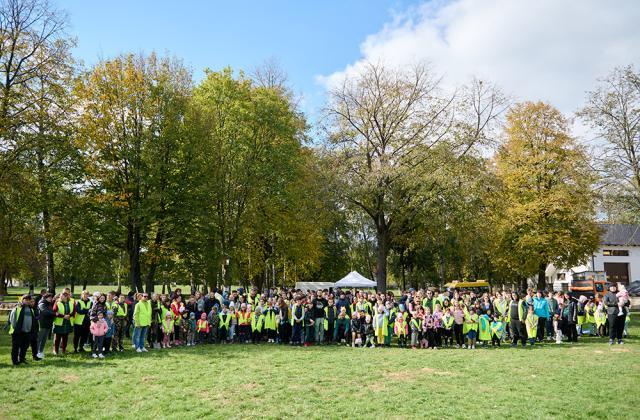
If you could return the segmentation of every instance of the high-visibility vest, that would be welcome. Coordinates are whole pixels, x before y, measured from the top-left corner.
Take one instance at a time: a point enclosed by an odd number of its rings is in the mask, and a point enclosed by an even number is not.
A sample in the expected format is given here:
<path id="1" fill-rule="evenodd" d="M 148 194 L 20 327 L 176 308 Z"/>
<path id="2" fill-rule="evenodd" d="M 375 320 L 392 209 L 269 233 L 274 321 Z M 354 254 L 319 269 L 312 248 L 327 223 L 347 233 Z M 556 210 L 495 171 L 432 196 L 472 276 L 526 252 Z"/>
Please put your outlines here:
<path id="1" fill-rule="evenodd" d="M 452 316 L 445 316 L 442 318 L 443 324 L 445 329 L 451 329 L 453 325 L 454 321 L 454 317 Z"/>
<path id="2" fill-rule="evenodd" d="M 16 309 L 15 319 L 17 323 L 17 321 L 19 318 L 22 310 L 22 306 L 18 306 Z M 14 331 L 13 324 L 11 324 L 9 329 L 9 333 L 10 335 L 13 334 Z M 37 322 L 32 309 L 31 308 L 27 308 L 32 311 L 32 322 Z"/>
<path id="3" fill-rule="evenodd" d="M 265 314 L 263 315 L 265 316 L 264 321 L 264 328 L 267 329 L 272 330 L 276 330 L 277 327 L 276 322 L 276 313 L 275 309 L 267 309 Z"/>
<path id="4" fill-rule="evenodd" d="M 260 314 L 259 313 L 256 317 L 256 313 L 252 313 L 251 316 L 251 326 L 252 332 L 261 332 L 264 320 L 264 315 Z"/>
<path id="5" fill-rule="evenodd" d="M 174 332 L 174 321 L 171 317 L 168 321 L 165 317 L 165 319 L 163 319 L 162 324 L 163 328 L 166 333 L 170 334 Z"/>
<path id="6" fill-rule="evenodd" d="M 151 325 L 152 311 L 151 304 L 147 301 L 148 302 L 139 301 L 134 308 L 134 323 L 137 318 L 138 325 L 142 327 Z"/>
<path id="7" fill-rule="evenodd" d="M 251 316 L 251 313 L 247 311 L 245 312 L 241 311 L 237 313 L 238 324 L 241 325 L 249 325 Z"/>
<path id="8" fill-rule="evenodd" d="M 196 326 L 196 331 L 199 332 L 208 332 L 209 328 L 208 322 L 209 321 L 200 319 L 200 320 L 197 321 Z"/>
<path id="9" fill-rule="evenodd" d="M 418 318 L 413 318 L 410 323 L 411 327 L 416 329 L 419 331 L 421 327 L 422 323 L 422 321 Z"/>
<path id="10" fill-rule="evenodd" d="M 223 312 L 220 316 L 220 328 L 224 328 L 228 329 L 230 324 L 231 318 L 231 314 L 227 312 L 226 314 L 224 313 Z"/>
<path id="11" fill-rule="evenodd" d="M 395 325 L 396 326 L 398 331 L 396 333 L 398 336 L 407 334 L 406 323 L 406 319 L 403 315 L 403 317 L 400 317 L 396 318 Z"/>
<path id="12" fill-rule="evenodd" d="M 126 317 L 128 312 L 128 304 L 123 302 L 122 304 L 118 303 L 117 306 L 117 310 L 116 310 L 114 315 L 117 317 Z"/>
<path id="13" fill-rule="evenodd" d="M 57 304 L 57 313 L 63 315 L 67 315 L 71 313 L 71 305 L 69 301 L 65 303 L 61 302 L 60 300 Z M 54 320 L 54 325 L 61 326 L 62 326 L 64 322 L 64 318 L 62 317 L 56 317 Z"/>
<path id="14" fill-rule="evenodd" d="M 90 309 L 92 305 L 91 301 L 87 300 L 86 302 L 82 300 L 78 300 L 77 303 L 78 307 L 82 310 L 86 310 Z M 76 311 L 76 314 L 74 320 L 74 325 L 82 325 L 85 317 L 86 316 L 85 314 L 81 314 Z"/>
<path id="15" fill-rule="evenodd" d="M 303 325 L 304 319 L 305 309 L 303 305 L 295 305 L 295 303 L 292 307 L 291 312 L 291 323 L 292 327 L 295 324 L 294 317 L 295 316 L 300 319 L 300 321 Z"/>
<path id="16" fill-rule="evenodd" d="M 113 311 L 113 309 L 116 304 L 117 303 L 113 301 L 109 302 L 110 301 L 105 301 L 105 305 L 107 309 Z"/>
<path id="17" fill-rule="evenodd" d="M 534 314 L 529 313 L 527 316 L 525 321 L 527 334 L 529 338 L 534 338 L 537 336 L 538 316 Z"/>
<path id="18" fill-rule="evenodd" d="M 476 314 L 470 315 L 472 314 L 469 314 L 464 318 L 468 321 L 473 321 L 473 323 L 464 323 L 469 326 L 467 327 L 467 331 L 478 331 L 478 315 Z"/>
<path id="19" fill-rule="evenodd" d="M 499 338 L 501 338 L 503 334 L 504 330 L 504 323 L 501 321 L 493 321 L 491 325 L 491 333 L 495 335 Z"/>
<path id="20" fill-rule="evenodd" d="M 257 304 L 258 301 L 259 303 L 260 298 L 260 294 L 256 294 L 252 299 L 251 295 L 248 295 L 246 299 L 249 304 L 253 306 Z"/>
<path id="21" fill-rule="evenodd" d="M 490 321 L 489 320 L 488 316 L 484 315 L 483 315 L 479 317 L 479 339 L 482 341 L 486 341 L 491 339 Z"/>

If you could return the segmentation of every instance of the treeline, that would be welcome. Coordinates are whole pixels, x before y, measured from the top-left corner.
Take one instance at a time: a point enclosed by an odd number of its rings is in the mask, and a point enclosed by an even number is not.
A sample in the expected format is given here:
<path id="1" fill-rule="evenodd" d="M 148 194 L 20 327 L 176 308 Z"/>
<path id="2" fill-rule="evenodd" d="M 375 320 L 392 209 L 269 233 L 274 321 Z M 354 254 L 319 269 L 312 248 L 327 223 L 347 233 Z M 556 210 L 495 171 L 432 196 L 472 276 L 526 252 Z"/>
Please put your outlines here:
<path id="1" fill-rule="evenodd" d="M 334 281 L 353 269 L 378 280 L 379 288 L 421 286 L 462 278 L 489 278 L 495 282 L 520 282 L 535 274 L 543 284 L 546 264 L 573 265 L 582 262 L 598 244 L 596 215 L 618 221 L 637 221 L 640 207 L 640 82 L 634 68 L 617 69 L 591 93 L 580 115 L 600 135 L 596 154 L 572 138 L 568 119 L 548 103 L 513 103 L 490 82 L 475 80 L 448 94 L 434 72 L 423 65 L 404 70 L 368 64 L 331 89 L 315 142 L 310 139 L 311 130 L 281 69 L 268 63 L 249 74 L 229 69 L 209 71 L 197 82 L 179 58 L 128 53 L 101 61 L 90 68 L 82 68 L 70 53 L 75 41 L 67 35 L 65 15 L 42 0 L 0 0 L 0 295 L 13 278 L 54 289 L 56 284 L 116 283 L 134 290 L 146 290 L 175 281 L 207 289 L 222 284 L 273 286 L 304 280 Z"/>

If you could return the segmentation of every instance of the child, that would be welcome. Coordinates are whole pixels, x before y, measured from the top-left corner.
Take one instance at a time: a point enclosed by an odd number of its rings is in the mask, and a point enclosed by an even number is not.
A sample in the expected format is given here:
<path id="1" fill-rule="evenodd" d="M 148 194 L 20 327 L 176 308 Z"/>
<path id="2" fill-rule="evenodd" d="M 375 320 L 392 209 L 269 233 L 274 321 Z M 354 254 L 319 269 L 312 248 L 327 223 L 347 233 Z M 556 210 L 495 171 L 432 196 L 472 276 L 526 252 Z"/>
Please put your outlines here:
<path id="1" fill-rule="evenodd" d="M 398 338 L 398 347 L 402 348 L 406 347 L 406 337 L 408 333 L 408 327 L 405 316 L 404 307 L 401 306 L 400 311 L 397 316 L 394 325 L 394 333 Z"/>
<path id="2" fill-rule="evenodd" d="M 235 306 L 232 301 L 229 308 L 230 321 L 227 340 L 232 343 L 236 341 L 237 316 L 237 312 Z"/>
<path id="3" fill-rule="evenodd" d="M 597 335 L 601 337 L 605 337 L 605 327 L 607 320 L 607 314 L 603 302 L 600 302 L 597 307 L 594 315 Z"/>
<path id="4" fill-rule="evenodd" d="M 209 326 L 210 326 L 209 343 L 217 343 L 218 339 L 218 331 L 220 319 L 217 308 L 216 306 L 213 306 L 208 316 Z"/>
<path id="5" fill-rule="evenodd" d="M 468 311 L 468 315 L 465 318 L 465 323 L 467 326 L 467 349 L 475 349 L 476 342 L 478 330 L 478 316 L 475 312 L 475 309 L 471 306 Z"/>
<path id="6" fill-rule="evenodd" d="M 434 319 L 430 307 L 427 306 L 424 313 L 423 318 L 422 329 L 423 331 L 421 344 L 421 348 L 435 348 L 435 338 Z"/>
<path id="7" fill-rule="evenodd" d="M 314 325 L 315 321 L 313 317 L 313 305 L 310 300 L 307 304 L 307 310 L 305 311 L 304 318 L 305 335 L 304 340 L 304 347 L 309 347 L 313 343 L 314 339 Z"/>
<path id="8" fill-rule="evenodd" d="M 411 348 L 416 349 L 419 344 L 419 340 L 421 337 L 422 319 L 420 319 L 425 316 L 422 313 L 422 317 L 420 316 L 420 312 L 423 312 L 422 308 L 420 308 L 419 312 L 413 317 L 410 322 L 411 332 Z"/>
<path id="9" fill-rule="evenodd" d="M 174 316 L 171 311 L 167 311 L 161 325 L 161 329 L 163 334 L 162 348 L 171 348 L 171 339 L 173 335 L 174 331 Z"/>
<path id="10" fill-rule="evenodd" d="M 373 324 L 376 338 L 377 338 L 377 343 L 381 348 L 384 344 L 384 339 L 387 333 L 385 323 L 385 310 L 383 306 L 379 305 L 376 310 L 376 313 L 373 320 Z M 345 312 L 346 314 L 346 308 L 344 308 Z"/>
<path id="11" fill-rule="evenodd" d="M 528 313 L 526 317 L 525 323 L 527 335 L 529 339 L 530 346 L 533 346 L 536 340 L 537 335 L 538 317 L 535 313 L 533 306 L 529 306 Z"/>
<path id="12" fill-rule="evenodd" d="M 98 312 L 97 318 L 92 319 L 91 322 L 90 331 L 93 336 L 92 355 L 93 358 L 104 358 L 103 351 L 104 337 L 108 329 L 108 325 L 104 319 L 104 315 L 102 312 Z"/>
<path id="13" fill-rule="evenodd" d="M 443 342 L 446 347 L 453 347 L 453 330 L 454 318 L 451 313 L 451 309 L 447 308 L 442 319 L 443 331 Z"/>
<path id="14" fill-rule="evenodd" d="M 629 294 L 624 285 L 620 283 L 618 283 L 618 290 L 619 290 L 616 295 L 616 296 L 618 300 L 618 306 L 619 310 L 618 312 L 618 316 L 620 316 L 624 315 L 624 307 L 629 301 Z"/>
<path id="15" fill-rule="evenodd" d="M 346 307 L 342 307 L 335 322 L 335 326 L 334 331 L 335 341 L 338 345 L 341 344 L 346 344 L 348 347 L 347 339 L 350 328 L 349 318 L 346 312 Z"/>
<path id="16" fill-rule="evenodd" d="M 434 336 L 435 342 L 434 344 L 436 349 L 442 346 L 442 335 L 443 331 L 442 324 L 442 319 L 443 313 L 441 309 L 441 305 L 436 303 L 433 315 L 434 329 Z"/>
<path id="17" fill-rule="evenodd" d="M 111 310 L 107 310 L 107 316 L 106 320 L 108 328 L 105 335 L 104 352 L 105 354 L 109 354 L 111 350 L 112 340 L 115 330 L 114 312 Z"/>
<path id="18" fill-rule="evenodd" d="M 491 336 L 492 346 L 495 347 L 495 346 L 499 347 L 501 346 L 501 342 L 504 332 L 505 327 L 504 323 L 501 319 L 500 315 L 496 313 L 493 318 L 493 322 L 491 324 Z"/>
<path id="19" fill-rule="evenodd" d="M 186 327 L 186 340 L 187 346 L 191 346 L 195 345 L 195 337 L 196 333 L 197 323 L 194 312 L 189 312 L 189 319 L 185 322 L 183 322 L 183 326 Z"/>
<path id="20" fill-rule="evenodd" d="M 231 323 L 231 314 L 227 311 L 229 311 L 227 305 L 223 305 L 222 314 L 221 312 L 218 332 L 218 338 L 220 342 L 224 343 L 228 343 L 229 328 Z"/>
<path id="21" fill-rule="evenodd" d="M 375 348 L 375 338 L 371 315 L 367 314 L 365 318 L 364 329 L 364 334 L 366 338 L 365 342 L 364 347 L 368 347 L 369 345 L 373 348 Z"/>
<path id="22" fill-rule="evenodd" d="M 201 345 L 207 342 L 210 330 L 209 323 L 207 319 L 206 313 L 202 313 L 200 320 L 197 321 L 196 327 L 196 331 L 198 334 L 198 341 Z M 192 340 L 190 345 L 194 345 L 193 340 Z M 195 313 L 194 316 L 195 318 Z"/>
<path id="23" fill-rule="evenodd" d="M 255 311 L 251 314 L 251 340 L 254 344 L 258 344 L 262 338 L 263 327 L 264 321 L 264 316 L 261 311 L 259 307 L 256 307 Z"/>
<path id="24" fill-rule="evenodd" d="M 360 332 L 362 323 L 360 318 L 360 314 L 358 311 L 354 311 L 353 316 L 350 323 L 350 327 L 352 334 L 352 339 L 351 341 L 352 347 L 355 347 L 357 338 L 358 340 L 359 338 L 361 343 L 361 341 Z"/>
<path id="25" fill-rule="evenodd" d="M 485 348 L 487 347 L 488 343 L 491 339 L 491 322 L 488 314 L 485 313 L 479 316 L 479 339 L 482 343 L 482 347 Z"/>

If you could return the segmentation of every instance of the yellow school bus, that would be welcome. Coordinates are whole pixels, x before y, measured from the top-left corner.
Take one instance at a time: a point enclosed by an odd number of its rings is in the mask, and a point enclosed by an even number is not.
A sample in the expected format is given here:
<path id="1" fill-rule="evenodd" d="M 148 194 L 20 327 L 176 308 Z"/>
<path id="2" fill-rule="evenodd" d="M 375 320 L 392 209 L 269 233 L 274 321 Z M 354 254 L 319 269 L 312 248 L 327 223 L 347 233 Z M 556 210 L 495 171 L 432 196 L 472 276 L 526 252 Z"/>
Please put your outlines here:
<path id="1" fill-rule="evenodd" d="M 448 288 L 460 290 L 472 290 L 476 292 L 490 292 L 490 283 L 485 280 L 478 280 L 476 281 L 453 281 L 445 284 L 445 287 Z"/>

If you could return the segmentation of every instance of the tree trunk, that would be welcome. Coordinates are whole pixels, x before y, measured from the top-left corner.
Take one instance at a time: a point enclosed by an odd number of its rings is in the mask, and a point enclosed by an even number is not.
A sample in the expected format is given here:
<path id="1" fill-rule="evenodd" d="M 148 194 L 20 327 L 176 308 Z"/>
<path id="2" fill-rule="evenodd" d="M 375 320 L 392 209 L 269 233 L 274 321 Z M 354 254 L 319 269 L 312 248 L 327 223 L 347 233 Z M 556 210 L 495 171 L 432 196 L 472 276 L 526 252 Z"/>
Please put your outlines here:
<path id="1" fill-rule="evenodd" d="M 51 218 L 49 208 L 49 195 L 45 162 L 42 149 L 39 147 L 36 148 L 39 188 L 40 188 L 41 209 L 46 263 L 46 285 L 49 293 L 55 294 L 55 285 L 54 254 L 50 224 Z"/>
<path id="2" fill-rule="evenodd" d="M 538 275 L 537 286 L 538 290 L 542 290 L 546 289 L 546 269 L 547 265 L 545 262 L 541 262 L 538 268 Z"/>
<path id="3" fill-rule="evenodd" d="M 377 227 L 377 271 L 376 276 L 377 292 L 386 293 L 387 289 L 387 268 L 388 246 L 388 231 L 385 225 Z"/>
<path id="4" fill-rule="evenodd" d="M 154 243 L 154 247 L 150 265 L 149 270 L 145 279 L 146 293 L 151 294 L 154 290 L 154 278 L 158 265 L 160 258 L 156 253 L 159 253 L 163 243 L 164 234 L 163 223 L 161 220 L 156 233 Z"/>
<path id="5" fill-rule="evenodd" d="M 129 278 L 131 289 L 136 292 L 142 292 L 142 285 L 140 273 L 140 228 L 134 225 L 132 221 L 129 221 L 128 225 L 127 246 L 127 250 L 129 261 Z"/>
<path id="6" fill-rule="evenodd" d="M 6 279 L 8 270 L 4 267 L 1 273 L 0 278 L 0 296 L 3 296 L 7 294 Z"/>

